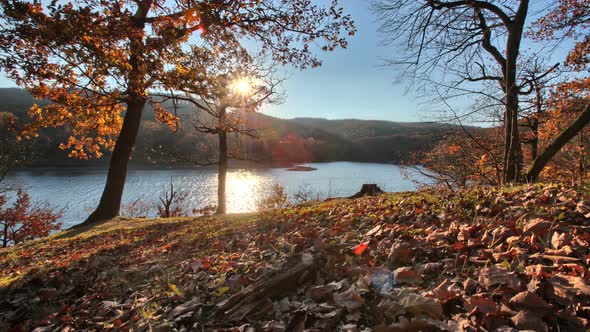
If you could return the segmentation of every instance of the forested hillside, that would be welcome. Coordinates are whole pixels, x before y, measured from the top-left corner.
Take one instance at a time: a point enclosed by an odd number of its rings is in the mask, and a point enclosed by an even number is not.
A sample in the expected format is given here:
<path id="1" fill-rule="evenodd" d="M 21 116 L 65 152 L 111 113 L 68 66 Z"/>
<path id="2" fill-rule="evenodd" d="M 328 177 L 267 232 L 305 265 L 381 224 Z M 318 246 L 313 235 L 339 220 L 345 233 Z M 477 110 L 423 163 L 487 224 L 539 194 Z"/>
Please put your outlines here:
<path id="1" fill-rule="evenodd" d="M 343 120 L 330 120 L 319 118 L 307 118 L 281 119 L 259 113 L 249 113 L 244 116 L 244 125 L 255 131 L 257 138 L 244 135 L 230 137 L 230 150 L 241 159 L 255 160 L 264 164 L 284 164 L 304 162 L 349 161 L 376 162 L 391 162 L 398 163 L 409 158 L 412 152 L 429 149 L 442 138 L 449 129 L 448 125 L 430 122 L 406 123 L 347 119 Z M 190 164 L 187 159 L 196 161 L 211 160 L 215 158 L 212 151 L 216 151 L 216 137 L 194 131 L 191 124 L 198 116 L 200 121 L 209 121 L 206 116 L 185 105 L 180 105 L 178 115 L 185 120 L 177 132 L 173 132 L 165 126 L 158 123 L 154 117 L 153 112 L 145 112 L 135 153 L 132 162 L 137 165 L 151 165 L 157 162 L 159 166 L 184 165 Z M 106 163 L 108 154 L 97 160 L 79 160 L 68 157 L 67 152 L 59 149 L 59 143 L 66 141 L 68 136 L 68 129 L 44 129 L 35 141 L 36 159 L 33 166 L 84 165 Z M 9 88 L 0 90 L 0 112 L 9 112 L 15 114 L 21 123 L 27 120 L 27 109 L 36 101 L 24 90 Z"/>

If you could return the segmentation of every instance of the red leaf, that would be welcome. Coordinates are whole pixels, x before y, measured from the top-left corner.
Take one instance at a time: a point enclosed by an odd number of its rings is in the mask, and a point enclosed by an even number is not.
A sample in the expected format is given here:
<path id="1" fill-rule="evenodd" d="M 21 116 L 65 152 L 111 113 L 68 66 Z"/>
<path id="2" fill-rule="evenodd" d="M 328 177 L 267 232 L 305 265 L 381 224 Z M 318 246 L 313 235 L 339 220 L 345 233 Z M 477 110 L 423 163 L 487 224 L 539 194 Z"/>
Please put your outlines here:
<path id="1" fill-rule="evenodd" d="M 365 242 L 358 245 L 353 249 L 353 254 L 356 255 L 360 255 L 367 249 L 368 245 L 369 244 Z"/>

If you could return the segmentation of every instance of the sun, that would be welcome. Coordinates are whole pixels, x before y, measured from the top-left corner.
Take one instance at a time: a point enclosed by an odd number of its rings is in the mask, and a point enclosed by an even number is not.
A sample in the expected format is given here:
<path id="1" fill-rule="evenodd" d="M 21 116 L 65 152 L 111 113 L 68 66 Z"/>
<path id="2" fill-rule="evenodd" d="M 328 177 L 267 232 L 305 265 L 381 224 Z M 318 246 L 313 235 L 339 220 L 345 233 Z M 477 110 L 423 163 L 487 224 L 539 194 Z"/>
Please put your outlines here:
<path id="1" fill-rule="evenodd" d="M 240 78 L 240 79 L 235 80 L 232 86 L 233 91 L 238 94 L 243 96 L 248 95 L 251 91 L 251 86 L 250 81 L 244 78 Z"/>

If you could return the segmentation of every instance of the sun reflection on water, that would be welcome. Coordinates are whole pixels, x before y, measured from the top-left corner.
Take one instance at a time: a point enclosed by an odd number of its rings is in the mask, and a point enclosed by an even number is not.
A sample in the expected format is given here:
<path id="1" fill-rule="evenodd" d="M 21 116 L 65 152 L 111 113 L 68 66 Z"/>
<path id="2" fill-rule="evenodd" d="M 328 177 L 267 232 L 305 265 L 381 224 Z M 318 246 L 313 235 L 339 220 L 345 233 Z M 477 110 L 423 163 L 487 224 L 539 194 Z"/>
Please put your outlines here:
<path id="1" fill-rule="evenodd" d="M 233 213 L 248 212 L 256 210 L 258 200 L 263 196 L 274 181 L 271 177 L 262 175 L 261 174 L 246 170 L 238 170 L 227 173 L 227 184 L 226 191 L 228 212 Z"/>
<path id="2" fill-rule="evenodd" d="M 292 200 L 294 194 L 303 188 L 307 188 L 323 197 L 349 196 L 357 192 L 363 183 L 376 183 L 385 191 L 402 191 L 411 190 L 415 187 L 411 180 L 403 178 L 398 166 L 386 164 L 374 164 L 337 162 L 321 164 L 307 164 L 318 169 L 312 172 L 290 172 L 284 169 L 257 168 L 253 169 L 229 169 L 227 177 L 227 190 L 228 212 L 232 213 L 251 212 L 256 210 L 258 201 L 269 193 L 273 184 L 277 183 L 283 186 Z M 21 181 L 30 187 L 31 198 L 36 201 L 46 201 L 59 208 L 64 208 L 63 223 L 65 229 L 83 221 L 99 201 L 104 185 L 106 170 L 78 169 L 45 169 L 30 171 L 26 170 L 10 175 L 6 181 Z M 185 202 L 187 210 L 199 209 L 217 204 L 217 169 L 212 168 L 155 170 L 130 170 L 126 182 L 123 203 L 132 202 L 139 200 L 148 204 L 154 209 L 162 192 L 168 190 L 172 180 L 176 190 L 189 192 Z M 155 217 L 155 212 L 151 211 L 149 217 Z"/>

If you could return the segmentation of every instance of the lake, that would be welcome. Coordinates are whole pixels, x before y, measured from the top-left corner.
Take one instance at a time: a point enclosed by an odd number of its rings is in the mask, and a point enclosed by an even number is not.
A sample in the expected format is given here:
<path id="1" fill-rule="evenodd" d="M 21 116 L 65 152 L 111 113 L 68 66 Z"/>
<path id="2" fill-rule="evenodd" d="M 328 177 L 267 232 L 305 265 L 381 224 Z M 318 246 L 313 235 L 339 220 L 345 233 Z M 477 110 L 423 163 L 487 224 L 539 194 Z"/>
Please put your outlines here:
<path id="1" fill-rule="evenodd" d="M 349 196 L 360 190 L 362 183 L 376 183 L 385 191 L 394 192 L 415 190 L 415 183 L 403 176 L 399 166 L 390 164 L 342 162 L 303 164 L 318 170 L 305 172 L 294 172 L 279 168 L 251 169 L 230 169 L 227 178 L 228 212 L 254 212 L 260 197 L 268 193 L 273 184 L 277 183 L 283 186 L 292 199 L 295 192 L 306 191 L 322 198 L 330 197 Z M 46 168 L 14 172 L 6 181 L 19 182 L 28 188 L 32 199 L 49 203 L 64 210 L 62 219 L 63 227 L 67 228 L 83 221 L 98 203 L 106 178 L 106 169 L 66 168 Z M 150 170 L 141 169 L 129 170 L 122 205 L 140 199 L 146 202 L 155 202 L 163 191 L 168 188 L 171 179 L 176 189 L 188 192 L 187 202 L 191 209 L 216 204 L 217 173 L 215 168 Z"/>

